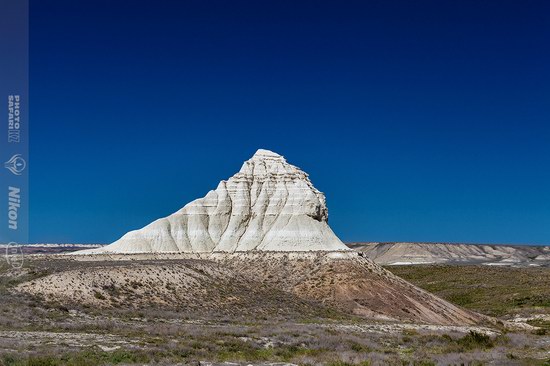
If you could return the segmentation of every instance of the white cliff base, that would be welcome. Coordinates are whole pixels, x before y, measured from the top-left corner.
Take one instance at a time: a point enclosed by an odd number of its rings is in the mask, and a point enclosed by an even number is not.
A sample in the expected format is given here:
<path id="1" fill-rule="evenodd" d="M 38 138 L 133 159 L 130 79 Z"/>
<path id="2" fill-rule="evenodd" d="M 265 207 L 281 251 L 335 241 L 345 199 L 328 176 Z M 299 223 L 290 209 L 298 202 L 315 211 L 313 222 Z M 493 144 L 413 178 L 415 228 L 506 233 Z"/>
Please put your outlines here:
<path id="1" fill-rule="evenodd" d="M 129 232 L 112 244 L 102 248 L 76 252 L 80 254 L 105 253 L 176 252 L 201 253 L 206 252 L 272 251 L 339 251 L 348 249 L 338 238 L 327 224 L 328 212 L 324 195 L 313 186 L 305 172 L 290 164 L 281 156 L 271 151 L 259 149 L 251 159 L 245 162 L 239 172 L 226 181 L 221 181 L 216 189 L 210 192 L 204 197 L 191 202 L 170 216 L 155 221 L 139 230 Z"/>

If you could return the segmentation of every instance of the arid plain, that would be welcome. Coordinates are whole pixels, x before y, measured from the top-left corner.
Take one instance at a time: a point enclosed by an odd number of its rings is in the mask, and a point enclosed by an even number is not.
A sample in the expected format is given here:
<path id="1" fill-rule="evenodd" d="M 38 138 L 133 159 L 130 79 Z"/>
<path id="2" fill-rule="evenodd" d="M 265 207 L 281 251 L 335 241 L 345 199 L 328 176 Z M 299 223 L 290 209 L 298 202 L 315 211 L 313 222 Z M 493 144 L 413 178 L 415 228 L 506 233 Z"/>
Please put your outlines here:
<path id="1" fill-rule="evenodd" d="M 231 256 L 200 258 L 189 255 L 123 255 L 107 258 L 100 255 L 86 257 L 57 254 L 26 254 L 21 269 L 14 269 L 5 262 L 1 263 L 0 361 L 6 365 L 177 364 L 186 365 L 230 364 L 361 365 L 484 365 L 546 365 L 550 357 L 550 279 L 550 268 L 488 266 L 473 264 L 398 265 L 379 270 L 359 255 L 348 258 L 329 258 L 323 253 L 311 253 L 306 256 L 264 253 L 245 260 Z M 437 318 L 438 309 L 447 310 L 447 303 L 409 286 L 394 274 L 458 306 L 455 319 Z M 389 294 L 383 286 L 387 280 L 395 287 Z M 390 307 L 385 296 L 393 296 L 395 288 L 400 295 L 392 298 Z M 423 313 L 424 305 L 434 312 Z"/>

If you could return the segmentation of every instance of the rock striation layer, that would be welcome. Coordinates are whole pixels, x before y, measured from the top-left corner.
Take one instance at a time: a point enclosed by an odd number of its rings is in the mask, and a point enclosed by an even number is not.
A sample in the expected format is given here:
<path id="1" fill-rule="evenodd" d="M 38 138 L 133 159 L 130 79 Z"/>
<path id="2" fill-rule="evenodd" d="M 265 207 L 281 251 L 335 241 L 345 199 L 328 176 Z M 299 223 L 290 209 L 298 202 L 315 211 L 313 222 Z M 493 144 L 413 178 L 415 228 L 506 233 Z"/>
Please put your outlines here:
<path id="1" fill-rule="evenodd" d="M 348 249 L 338 238 L 327 224 L 328 212 L 324 195 L 313 186 L 306 173 L 289 163 L 281 156 L 271 151 L 260 149 L 241 167 L 240 171 L 226 181 L 221 181 L 215 190 L 210 191 L 206 196 L 191 202 L 178 211 L 169 216 L 155 221 L 141 229 L 129 232 L 112 244 L 100 249 L 94 249 L 78 252 L 82 254 L 104 252 L 113 253 L 160 252 L 235 252 L 255 250 L 264 251 L 335 251 Z"/>

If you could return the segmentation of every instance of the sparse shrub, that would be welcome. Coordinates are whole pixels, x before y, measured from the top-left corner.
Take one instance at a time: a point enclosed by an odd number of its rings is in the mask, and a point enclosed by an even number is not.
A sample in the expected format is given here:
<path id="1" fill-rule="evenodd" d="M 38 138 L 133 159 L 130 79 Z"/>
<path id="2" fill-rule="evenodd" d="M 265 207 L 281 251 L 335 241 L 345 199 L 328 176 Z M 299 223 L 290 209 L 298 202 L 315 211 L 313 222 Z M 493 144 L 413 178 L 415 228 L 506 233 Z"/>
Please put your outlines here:
<path id="1" fill-rule="evenodd" d="M 11 355 L 3 355 L 0 359 L 0 366 L 9 366 L 16 365 L 17 363 L 17 361 L 15 357 Z"/>
<path id="2" fill-rule="evenodd" d="M 61 365 L 59 361 L 49 356 L 30 356 L 26 363 L 26 366 L 54 366 Z"/>
<path id="3" fill-rule="evenodd" d="M 69 310 L 66 306 L 62 305 L 59 305 L 58 308 L 58 310 L 63 311 L 61 312 L 68 313 L 69 311 Z"/>
<path id="4" fill-rule="evenodd" d="M 436 363 L 430 360 L 417 360 L 419 361 L 414 361 L 413 364 L 415 366 L 436 366 Z"/>
<path id="5" fill-rule="evenodd" d="M 471 293 L 465 292 L 457 292 L 459 293 L 452 294 L 448 296 L 448 300 L 451 302 L 461 306 L 465 306 L 472 303 L 474 301 Z"/>
<path id="6" fill-rule="evenodd" d="M 359 353 L 360 352 L 368 352 L 371 350 L 366 346 L 356 342 L 351 342 L 350 348 L 354 351 Z"/>
<path id="7" fill-rule="evenodd" d="M 481 348 L 484 349 L 488 348 L 492 348 L 494 345 L 493 340 L 492 342 L 491 337 L 485 334 L 474 331 L 470 331 L 467 335 L 457 340 L 458 343 L 466 349 L 469 350 L 477 348 Z"/>
<path id="8" fill-rule="evenodd" d="M 499 334 L 501 335 L 496 336 L 494 340 L 493 341 L 494 345 L 502 345 L 504 346 L 510 343 L 510 339 L 507 335 L 503 334 Z"/>
<path id="9" fill-rule="evenodd" d="M 402 334 L 408 336 L 416 336 L 418 335 L 418 331 L 414 329 L 407 329 L 403 330 Z"/>

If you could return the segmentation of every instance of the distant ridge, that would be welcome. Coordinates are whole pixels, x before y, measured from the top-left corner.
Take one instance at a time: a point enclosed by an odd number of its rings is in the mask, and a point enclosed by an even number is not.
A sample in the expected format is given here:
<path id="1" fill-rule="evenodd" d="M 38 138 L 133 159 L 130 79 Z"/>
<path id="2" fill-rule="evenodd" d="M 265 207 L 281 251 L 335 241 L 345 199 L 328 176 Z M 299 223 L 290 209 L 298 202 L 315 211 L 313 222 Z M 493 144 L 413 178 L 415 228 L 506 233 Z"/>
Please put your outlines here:
<path id="1" fill-rule="evenodd" d="M 394 243 L 352 243 L 346 244 L 352 249 L 364 253 L 378 264 L 387 265 L 441 264 L 476 264 L 510 266 L 522 267 L 527 266 L 550 266 L 550 246 L 515 245 L 495 244 L 464 244 L 396 242 Z"/>

